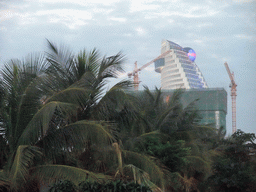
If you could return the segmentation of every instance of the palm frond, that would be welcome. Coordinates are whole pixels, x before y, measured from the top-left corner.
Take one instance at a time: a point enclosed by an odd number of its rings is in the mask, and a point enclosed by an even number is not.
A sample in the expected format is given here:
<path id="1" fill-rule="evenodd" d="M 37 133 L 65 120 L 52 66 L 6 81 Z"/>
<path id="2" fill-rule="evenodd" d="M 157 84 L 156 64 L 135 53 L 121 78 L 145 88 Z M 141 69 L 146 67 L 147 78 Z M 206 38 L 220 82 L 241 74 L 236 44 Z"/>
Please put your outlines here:
<path id="1" fill-rule="evenodd" d="M 69 103 L 65 103 L 54 101 L 53 101 L 46 104 L 34 115 L 32 119 L 27 126 L 23 133 L 19 139 L 18 143 L 21 145 L 22 144 L 33 144 L 37 142 L 38 140 L 44 136 L 49 128 L 49 124 L 56 110 L 60 113 L 60 115 L 68 114 L 72 114 L 73 111 L 77 109 L 77 106 Z"/>
<path id="2" fill-rule="evenodd" d="M 162 100 L 162 96 L 161 87 L 159 90 L 156 86 L 155 91 L 155 96 L 156 94 L 155 98 L 156 96 L 154 104 L 155 107 L 159 106 L 159 103 L 162 103 L 161 98 Z"/>
<path id="3" fill-rule="evenodd" d="M 1 71 L 2 77 L 2 87 L 5 93 L 5 97 L 2 98 L 2 115 L 4 119 L 4 123 L 6 127 L 5 135 L 10 145 L 11 150 L 16 150 L 17 141 L 27 124 L 31 119 L 36 112 L 40 103 L 40 99 L 43 93 L 40 89 L 40 85 L 39 76 L 43 73 L 46 66 L 46 62 L 42 54 L 30 54 L 23 60 L 11 60 L 10 62 L 6 63 L 4 67 Z"/>
<path id="4" fill-rule="evenodd" d="M 121 65 L 123 63 L 124 59 L 124 57 L 121 52 L 120 52 L 116 54 L 116 55 L 108 57 L 103 57 L 98 73 L 98 78 L 101 82 L 103 79 L 110 78 L 117 78 L 119 73 L 124 71 Z"/>
<path id="5" fill-rule="evenodd" d="M 51 102 L 55 101 L 68 103 L 73 104 L 77 105 L 75 106 L 80 106 L 83 108 L 88 105 L 91 98 L 90 99 L 91 94 L 91 90 L 86 89 L 77 87 L 70 87 L 68 88 L 63 90 L 55 94 L 49 98 L 48 98 L 46 102 Z"/>
<path id="6" fill-rule="evenodd" d="M 162 192 L 162 190 L 156 185 L 152 182 L 151 182 L 149 174 L 135 166 L 131 164 L 123 166 L 124 174 L 127 176 L 133 177 L 133 181 L 136 183 L 140 184 L 144 184 L 144 185 L 149 187 L 153 192 Z"/>
<path id="7" fill-rule="evenodd" d="M 187 161 L 188 159 L 187 166 L 185 166 L 189 169 L 188 170 L 192 171 L 196 171 L 204 173 L 209 173 L 211 169 L 211 165 L 210 162 L 205 161 L 204 159 L 198 156 L 186 156 Z"/>
<path id="8" fill-rule="evenodd" d="M 154 94 L 150 91 L 148 87 L 144 85 L 143 88 L 144 86 L 144 92 L 145 94 L 148 98 L 150 102 L 154 102 L 155 98 L 154 99 Z"/>
<path id="9" fill-rule="evenodd" d="M 151 132 L 145 133 L 139 136 L 138 139 L 144 139 L 149 137 L 153 137 L 158 138 L 162 141 L 168 141 L 169 138 L 170 140 L 170 135 L 162 133 L 162 132 L 159 131 L 161 130 L 155 130 L 157 131 L 153 131 Z"/>
<path id="10" fill-rule="evenodd" d="M 109 176 L 101 174 L 97 174 L 93 172 L 91 172 L 87 170 L 74 167 L 65 165 L 40 165 L 42 166 L 37 166 L 30 169 L 32 176 L 48 184 L 54 182 L 59 179 L 65 180 L 69 180 L 77 184 L 88 179 L 92 181 L 96 181 L 101 183 L 105 181 L 111 180 L 113 179 Z"/>
<path id="11" fill-rule="evenodd" d="M 1 169 L 3 170 L 0 170 L 0 187 L 2 185 L 6 185 L 10 183 L 9 178 L 5 170 Z"/>
<path id="12" fill-rule="evenodd" d="M 98 50 L 94 48 L 93 50 L 88 53 L 87 54 L 86 50 L 80 51 L 80 52 L 77 57 L 76 70 L 77 78 L 79 79 L 87 72 L 91 72 L 96 78 L 99 67 L 99 62 L 100 58 L 99 55 L 100 55 Z"/>
<path id="13" fill-rule="evenodd" d="M 38 147 L 24 145 L 20 145 L 17 150 L 14 158 L 12 166 L 10 172 L 9 177 L 12 184 L 11 188 L 17 188 L 18 186 L 18 184 L 20 184 L 26 181 L 28 177 L 29 169 L 32 166 L 34 158 L 37 156 L 41 156 L 42 154 Z"/>
<path id="14" fill-rule="evenodd" d="M 123 90 L 128 89 L 126 88 L 130 86 L 130 81 L 121 81 L 113 86 L 110 90 L 108 90 L 105 94 L 99 101 L 95 107 L 95 113 L 92 115 L 100 119 L 105 119 L 108 117 L 111 119 L 114 115 L 115 114 L 123 110 L 125 105 L 127 107 L 129 104 L 129 107 L 135 109 L 135 107 L 132 102 L 133 98 L 131 95 L 128 94 Z"/>
<path id="15" fill-rule="evenodd" d="M 61 89 L 66 88 L 72 84 L 77 80 L 75 75 L 72 70 L 74 65 L 75 65 L 75 61 L 73 53 L 68 49 L 63 46 L 62 47 L 58 47 L 54 44 L 48 40 L 47 39 L 49 50 L 48 54 L 46 52 L 46 57 L 49 63 L 49 66 L 46 71 L 47 74 L 54 77 L 57 82 L 58 82 Z"/>
<path id="16" fill-rule="evenodd" d="M 59 150 L 70 151 L 73 149 L 82 149 L 86 148 L 88 144 L 99 147 L 104 152 L 105 148 L 110 146 L 114 142 L 114 138 L 111 132 L 107 126 L 102 123 L 98 122 L 88 121 L 82 120 L 84 121 L 77 121 L 76 123 L 70 124 L 62 128 L 57 129 L 50 132 L 42 140 L 37 143 L 38 146 L 42 146 L 48 156 L 55 152 Z"/>
<path id="17" fill-rule="evenodd" d="M 154 130 L 158 130 L 159 128 L 161 131 L 161 126 L 164 124 L 166 119 L 170 114 L 176 107 L 175 105 L 173 106 L 169 106 L 166 110 L 161 113 L 160 114 L 156 120 L 156 122 L 154 126 Z"/>
<path id="18" fill-rule="evenodd" d="M 10 94 L 12 90 L 13 89 L 15 88 L 18 89 L 19 77 L 18 79 L 20 69 L 21 61 L 16 59 L 17 60 L 12 60 L 7 63 L 1 71 L 2 78 L 3 82 L 3 86 Z"/>
<path id="19" fill-rule="evenodd" d="M 148 173 L 151 179 L 151 181 L 157 185 L 162 188 L 165 186 L 165 177 L 163 169 L 161 168 L 155 163 L 154 158 L 146 155 L 135 152 L 125 150 L 121 150 L 123 151 L 123 159 L 125 164 L 132 164 L 142 170 Z"/>

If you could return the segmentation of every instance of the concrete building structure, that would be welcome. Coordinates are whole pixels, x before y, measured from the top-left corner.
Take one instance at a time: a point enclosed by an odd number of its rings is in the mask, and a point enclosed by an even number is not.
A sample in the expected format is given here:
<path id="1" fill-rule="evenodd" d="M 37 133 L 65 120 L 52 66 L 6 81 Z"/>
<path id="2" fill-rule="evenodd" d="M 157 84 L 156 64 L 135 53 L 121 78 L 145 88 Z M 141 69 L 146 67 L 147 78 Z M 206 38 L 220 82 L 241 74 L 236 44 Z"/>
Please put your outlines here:
<path id="1" fill-rule="evenodd" d="M 227 92 L 223 88 L 219 88 L 209 89 L 207 84 L 199 68 L 194 61 L 196 56 L 194 50 L 190 48 L 184 48 L 177 44 L 171 41 L 163 40 L 161 44 L 161 54 L 162 54 L 168 51 L 170 52 L 163 57 L 159 59 L 154 62 L 155 66 L 155 71 L 161 74 L 161 86 L 163 93 L 164 99 L 172 96 L 174 89 L 178 89 L 180 88 L 184 89 L 184 93 L 182 94 L 181 103 L 185 107 L 190 103 L 198 99 L 195 105 L 202 119 L 200 123 L 204 125 L 209 125 L 218 129 L 222 127 L 226 130 L 227 99 Z M 189 50 L 192 50 L 191 55 Z"/>
<path id="2" fill-rule="evenodd" d="M 189 58 L 188 53 L 186 49 L 175 43 L 167 40 L 163 40 L 161 46 L 161 55 L 167 51 L 172 50 L 163 58 L 159 59 L 153 63 L 155 63 L 155 71 L 161 74 L 161 86 L 163 90 L 183 88 L 188 89 L 194 88 L 198 89 L 207 88 L 207 84 L 203 76 L 195 62 Z M 195 52 L 194 55 L 195 57 Z"/>
<path id="3" fill-rule="evenodd" d="M 221 126 L 222 127 L 226 130 L 226 125 L 227 103 L 227 93 L 224 88 L 208 88 L 204 89 L 192 89 L 184 90 L 184 91 L 181 97 L 181 104 L 185 107 L 196 100 L 195 104 L 195 108 L 198 112 L 202 119 L 201 118 L 200 124 L 214 127 L 218 130 Z M 174 91 L 175 90 L 163 90 L 163 99 L 165 100 L 173 95 Z"/>
<path id="4" fill-rule="evenodd" d="M 191 110 L 195 110 L 199 113 L 200 119 L 199 124 L 212 127 L 218 129 L 222 127 L 225 131 L 226 129 L 226 125 L 227 103 L 227 93 L 225 89 L 223 88 L 207 88 L 203 89 L 183 89 L 181 94 L 180 103 L 182 104 L 183 108 L 185 108 L 194 101 L 194 108 L 191 108 Z M 175 91 L 174 89 L 168 89 L 170 90 L 164 89 L 166 90 L 161 90 L 161 98 L 162 98 L 164 102 L 168 102 L 171 98 L 173 95 Z M 143 91 L 141 90 L 139 91 L 131 91 L 130 93 L 138 97 L 142 97 Z M 154 91 L 151 92 L 154 93 Z"/>

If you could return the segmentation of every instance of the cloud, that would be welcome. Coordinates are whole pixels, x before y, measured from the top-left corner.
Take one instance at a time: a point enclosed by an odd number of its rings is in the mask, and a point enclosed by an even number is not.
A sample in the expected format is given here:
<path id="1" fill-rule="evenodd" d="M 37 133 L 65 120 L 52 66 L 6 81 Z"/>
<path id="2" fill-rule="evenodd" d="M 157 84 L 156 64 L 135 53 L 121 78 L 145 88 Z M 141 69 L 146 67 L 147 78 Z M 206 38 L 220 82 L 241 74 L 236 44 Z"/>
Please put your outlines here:
<path id="1" fill-rule="evenodd" d="M 0 21 L 2 22 L 6 20 L 8 20 L 14 17 L 20 15 L 14 11 L 10 9 L 8 9 L 0 11 Z"/>
<path id="2" fill-rule="evenodd" d="M 137 33 L 137 35 L 142 36 L 146 35 L 147 33 L 145 29 L 141 27 L 136 28 L 135 30 Z"/>
<path id="3" fill-rule="evenodd" d="M 92 14 L 89 12 L 84 10 L 66 9 L 56 9 L 54 10 L 48 10 L 38 11 L 34 14 L 37 16 L 46 16 L 49 22 L 54 23 L 61 23 L 65 25 L 71 29 L 84 25 L 86 25 L 86 21 L 92 19 Z"/>
<path id="4" fill-rule="evenodd" d="M 130 37 L 133 35 L 130 33 L 124 33 L 123 36 Z"/>
<path id="5" fill-rule="evenodd" d="M 219 56 L 217 54 L 213 53 L 211 54 L 210 54 L 212 58 L 216 58 L 215 59 L 219 58 Z"/>
<path id="6" fill-rule="evenodd" d="M 251 3 L 255 1 L 256 0 L 233 0 L 234 2 L 238 4 L 247 3 Z"/>
<path id="7" fill-rule="evenodd" d="M 87 1 L 81 0 L 71 0 L 73 1 L 67 0 L 37 0 L 37 2 L 47 4 L 55 4 L 59 3 L 64 4 L 64 3 L 69 4 L 73 4 L 82 6 L 86 6 L 95 4 L 106 5 L 111 5 L 116 3 L 120 1 L 121 0 L 106 0 L 108 1 L 104 0 L 85 0 Z M 35 0 L 28 0 L 26 1 L 32 2 Z"/>
<path id="8" fill-rule="evenodd" d="M 135 12 L 139 12 L 144 15 L 146 19 L 163 18 L 171 18 L 175 17 L 188 18 L 203 18 L 212 17 L 218 14 L 219 14 L 219 12 L 223 7 L 227 6 L 227 4 L 219 5 L 221 6 L 216 6 L 211 3 L 201 4 L 192 3 L 190 2 L 176 1 L 170 2 L 172 1 L 157 1 L 157 5 L 155 1 L 131 0 L 130 12 L 134 13 Z"/>
<path id="9" fill-rule="evenodd" d="M 131 13 L 136 12 L 147 11 L 152 10 L 156 10 L 160 8 L 161 8 L 160 5 L 155 4 L 151 3 L 154 1 L 148 1 L 132 0 L 131 3 L 131 5 L 129 9 Z"/>
<path id="10" fill-rule="evenodd" d="M 199 44 L 204 44 L 204 41 L 199 39 L 197 39 L 193 41 L 196 43 Z"/>
<path id="11" fill-rule="evenodd" d="M 92 9 L 92 11 L 94 14 L 101 13 L 99 14 L 104 14 L 105 15 L 110 13 L 113 12 L 114 9 L 110 8 L 102 8 L 96 7 Z"/>
<path id="12" fill-rule="evenodd" d="M 120 22 L 126 22 L 128 20 L 125 18 L 120 18 L 122 17 L 118 18 L 116 17 L 112 17 L 108 19 L 110 20 Z"/>
<path id="13" fill-rule="evenodd" d="M 247 35 L 245 34 L 237 34 L 233 36 L 236 38 L 241 39 L 254 40 L 256 39 L 256 37 L 254 36 Z"/>
<path id="14" fill-rule="evenodd" d="M 207 22 L 203 22 L 195 25 L 197 26 L 195 27 L 199 28 L 212 27 L 213 25 L 213 23 Z"/>
<path id="15" fill-rule="evenodd" d="M 21 3 L 17 7 L 14 2 L 4 4 L 5 9 L 0 9 L 0 21 L 11 21 L 9 24 L 13 22 L 17 25 L 21 25 L 38 24 L 41 22 L 46 23 L 57 23 L 62 24 L 66 26 L 71 29 L 75 29 L 81 26 L 88 24 L 89 21 L 95 20 L 102 17 L 102 15 L 106 15 L 104 19 L 108 19 L 119 22 L 125 22 L 127 18 L 119 17 L 107 17 L 114 9 L 108 6 L 120 1 L 116 0 L 107 1 L 107 2 L 98 0 L 94 1 L 91 0 L 87 1 L 81 1 L 75 0 L 73 3 L 68 0 L 40 0 L 36 3 L 31 0 L 26 0 L 22 5 Z M 85 4 L 89 5 L 84 7 Z"/>
<path id="16" fill-rule="evenodd" d="M 0 27 L 0 30 L 3 31 L 7 31 L 7 28 L 5 27 Z"/>
<path id="17" fill-rule="evenodd" d="M 219 13 L 217 10 L 210 9 L 208 6 L 203 7 L 203 6 L 201 7 L 193 7 L 184 12 L 180 10 L 178 11 L 173 11 L 159 12 L 154 14 L 158 16 L 159 17 L 170 17 L 175 16 L 187 18 L 199 18 L 210 17 L 215 15 Z"/>
<path id="18" fill-rule="evenodd" d="M 41 10 L 34 12 L 28 12 L 24 13 L 20 12 L 16 12 L 12 10 L 5 10 L 0 12 L 0 17 L 4 19 L 1 21 L 4 21 L 12 19 L 16 19 L 18 20 L 18 24 L 22 25 L 26 25 L 30 24 L 37 23 L 40 18 L 45 18 L 44 21 L 46 21 L 50 23 L 60 23 L 65 25 L 71 29 L 73 29 L 79 26 L 86 25 L 86 21 L 91 20 L 92 20 L 92 14 L 89 12 L 84 10 L 66 9 L 55 9 L 51 10 Z"/>

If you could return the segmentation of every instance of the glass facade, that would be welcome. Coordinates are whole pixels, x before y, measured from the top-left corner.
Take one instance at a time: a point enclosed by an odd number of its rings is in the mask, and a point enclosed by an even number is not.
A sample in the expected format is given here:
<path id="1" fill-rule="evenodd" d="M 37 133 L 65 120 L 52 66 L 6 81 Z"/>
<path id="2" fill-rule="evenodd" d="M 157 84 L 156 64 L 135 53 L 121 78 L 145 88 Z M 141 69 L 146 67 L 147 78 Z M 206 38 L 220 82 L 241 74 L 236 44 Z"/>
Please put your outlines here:
<path id="1" fill-rule="evenodd" d="M 209 126 L 214 127 L 218 129 L 222 126 L 225 130 L 226 128 L 227 103 L 227 92 L 222 88 L 214 88 L 212 89 L 206 88 L 204 89 L 184 89 L 180 99 L 180 103 L 182 104 L 183 108 L 186 108 L 190 103 L 195 102 L 195 108 L 191 109 L 193 110 L 197 110 L 201 118 L 200 120 L 200 124 Z M 172 90 L 178 88 L 185 85 L 183 84 L 185 83 L 178 83 L 174 85 L 169 84 L 169 88 L 164 90 L 162 90 L 162 99 L 166 102 L 167 98 L 171 98 L 175 90 Z M 143 93 L 143 91 L 134 91 L 130 92 L 138 96 Z"/>
<path id="2" fill-rule="evenodd" d="M 227 103 L 227 92 L 222 88 L 217 88 L 211 89 L 208 88 L 204 89 L 194 89 L 184 90 L 184 91 L 181 97 L 181 102 L 183 106 L 184 107 L 188 106 L 190 103 L 196 100 L 195 107 L 202 119 L 201 118 L 200 124 L 206 125 L 214 127 L 218 129 L 222 126 L 225 130 L 226 129 L 226 125 Z M 163 90 L 163 97 L 165 98 L 172 95 L 174 91 L 172 90 Z"/>

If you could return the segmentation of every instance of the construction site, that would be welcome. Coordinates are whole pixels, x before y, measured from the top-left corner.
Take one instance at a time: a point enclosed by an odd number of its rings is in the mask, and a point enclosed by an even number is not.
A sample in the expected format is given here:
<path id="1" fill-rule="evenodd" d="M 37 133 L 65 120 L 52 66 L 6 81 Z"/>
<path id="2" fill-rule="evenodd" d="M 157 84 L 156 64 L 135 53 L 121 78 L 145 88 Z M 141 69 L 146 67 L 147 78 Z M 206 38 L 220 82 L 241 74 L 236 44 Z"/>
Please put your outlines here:
<path id="1" fill-rule="evenodd" d="M 149 62 L 139 67 L 136 61 L 135 63 L 134 70 L 128 73 L 128 77 L 133 77 L 134 87 L 134 92 L 138 91 L 140 82 L 139 77 L 139 72 L 152 64 L 156 66 L 154 71 L 161 74 L 161 88 L 163 92 L 164 99 L 171 96 L 175 89 L 182 89 L 185 91 L 182 95 L 181 102 L 184 107 L 196 100 L 195 106 L 202 118 L 200 123 L 203 125 L 209 125 L 218 129 L 222 127 L 225 131 L 226 129 L 227 101 L 227 91 L 223 88 L 209 88 L 200 69 L 195 62 L 196 56 L 196 52 L 192 48 L 188 47 L 183 48 L 183 47 L 171 41 L 163 40 L 161 44 L 161 54 L 153 59 Z M 237 85 L 234 79 L 234 73 L 230 71 L 228 64 L 225 61 L 224 65 L 231 81 L 229 82 L 231 90 L 232 108 L 232 133 L 236 132 L 236 95 L 237 97 L 236 89 Z"/>

